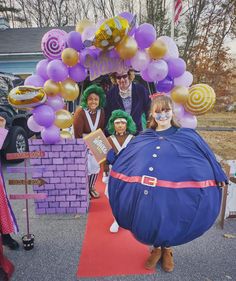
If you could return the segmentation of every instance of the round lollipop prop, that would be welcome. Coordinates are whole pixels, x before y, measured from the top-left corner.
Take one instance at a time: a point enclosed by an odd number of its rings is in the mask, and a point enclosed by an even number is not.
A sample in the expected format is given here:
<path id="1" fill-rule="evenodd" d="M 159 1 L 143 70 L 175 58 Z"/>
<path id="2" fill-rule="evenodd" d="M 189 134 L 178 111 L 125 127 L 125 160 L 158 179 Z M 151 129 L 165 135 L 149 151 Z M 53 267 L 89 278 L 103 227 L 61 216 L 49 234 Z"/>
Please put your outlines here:
<path id="1" fill-rule="evenodd" d="M 204 114 L 213 108 L 214 104 L 215 104 L 216 96 L 214 91 L 211 87 L 206 84 L 197 84 L 190 87 L 187 101 L 184 106 L 186 111 L 196 115 L 200 115 Z"/>

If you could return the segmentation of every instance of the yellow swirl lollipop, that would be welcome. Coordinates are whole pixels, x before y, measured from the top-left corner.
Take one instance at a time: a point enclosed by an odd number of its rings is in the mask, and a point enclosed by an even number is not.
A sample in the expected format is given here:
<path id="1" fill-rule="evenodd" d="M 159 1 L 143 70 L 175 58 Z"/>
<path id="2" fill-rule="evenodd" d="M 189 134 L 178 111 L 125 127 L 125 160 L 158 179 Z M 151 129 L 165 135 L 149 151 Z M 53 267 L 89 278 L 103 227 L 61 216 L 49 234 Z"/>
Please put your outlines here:
<path id="1" fill-rule="evenodd" d="M 212 109 L 215 103 L 216 97 L 214 90 L 209 85 L 205 84 L 197 84 L 190 87 L 187 102 L 184 104 L 185 110 L 195 115 L 202 115 Z"/>
<path id="2" fill-rule="evenodd" d="M 102 24 L 96 32 L 95 35 L 94 41 L 94 45 L 99 48 L 106 50 L 109 50 L 115 47 L 122 39 L 127 33 L 129 28 L 129 22 L 125 19 L 119 16 L 115 17 L 107 20 L 103 23 Z"/>

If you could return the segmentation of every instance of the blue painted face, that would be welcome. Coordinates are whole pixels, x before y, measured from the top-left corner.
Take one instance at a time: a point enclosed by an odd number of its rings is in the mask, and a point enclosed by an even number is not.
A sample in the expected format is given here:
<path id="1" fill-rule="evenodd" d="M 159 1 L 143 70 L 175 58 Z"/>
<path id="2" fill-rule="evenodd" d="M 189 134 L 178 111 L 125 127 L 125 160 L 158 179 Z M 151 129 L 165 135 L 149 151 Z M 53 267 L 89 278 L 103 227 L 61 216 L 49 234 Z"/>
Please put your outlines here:
<path id="1" fill-rule="evenodd" d="M 171 118 L 171 111 L 168 111 L 164 112 L 156 113 L 155 119 L 156 121 L 160 121 L 169 120 L 167 119 Z"/>

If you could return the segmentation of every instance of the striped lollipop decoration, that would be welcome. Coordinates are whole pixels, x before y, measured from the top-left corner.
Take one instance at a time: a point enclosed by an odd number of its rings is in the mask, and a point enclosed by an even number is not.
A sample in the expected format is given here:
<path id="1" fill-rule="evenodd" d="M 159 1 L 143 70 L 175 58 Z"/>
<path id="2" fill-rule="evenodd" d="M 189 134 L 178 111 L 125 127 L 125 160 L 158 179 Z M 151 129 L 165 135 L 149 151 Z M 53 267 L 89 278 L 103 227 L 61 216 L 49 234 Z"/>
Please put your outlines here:
<path id="1" fill-rule="evenodd" d="M 41 42 L 41 48 L 43 52 L 44 56 L 50 59 L 60 59 L 62 51 L 66 48 L 67 34 L 65 31 L 58 29 L 53 29 L 44 34 L 44 35 Z"/>
<path id="2" fill-rule="evenodd" d="M 215 103 L 216 97 L 214 90 L 209 86 L 206 84 L 196 84 L 189 88 L 189 93 L 187 101 L 184 105 L 186 111 L 187 111 L 195 115 L 202 115 L 212 109 Z"/>

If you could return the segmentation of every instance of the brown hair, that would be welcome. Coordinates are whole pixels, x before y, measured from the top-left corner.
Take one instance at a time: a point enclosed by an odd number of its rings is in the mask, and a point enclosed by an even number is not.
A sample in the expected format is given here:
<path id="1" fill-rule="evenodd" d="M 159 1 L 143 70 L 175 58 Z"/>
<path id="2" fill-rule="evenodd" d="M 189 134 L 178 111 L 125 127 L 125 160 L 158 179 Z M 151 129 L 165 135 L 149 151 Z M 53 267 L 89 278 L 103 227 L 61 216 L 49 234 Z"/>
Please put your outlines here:
<path id="1" fill-rule="evenodd" d="M 172 109 L 173 113 L 172 119 L 171 121 L 171 125 L 177 127 L 181 127 L 181 126 L 174 116 L 174 104 L 172 100 L 169 96 L 165 95 L 160 95 L 153 98 L 150 109 L 149 118 L 147 123 L 147 127 L 156 130 L 156 129 L 158 125 L 153 116 L 152 117 L 152 112 L 160 112 L 163 110 L 165 110 Z"/>
<path id="2" fill-rule="evenodd" d="M 134 70 L 128 70 L 127 72 L 130 82 L 132 82 L 135 78 L 135 74 Z M 117 82 L 116 78 L 117 72 L 113 72 L 115 73 L 110 74 L 110 79 L 112 83 L 113 84 L 117 84 Z"/>

